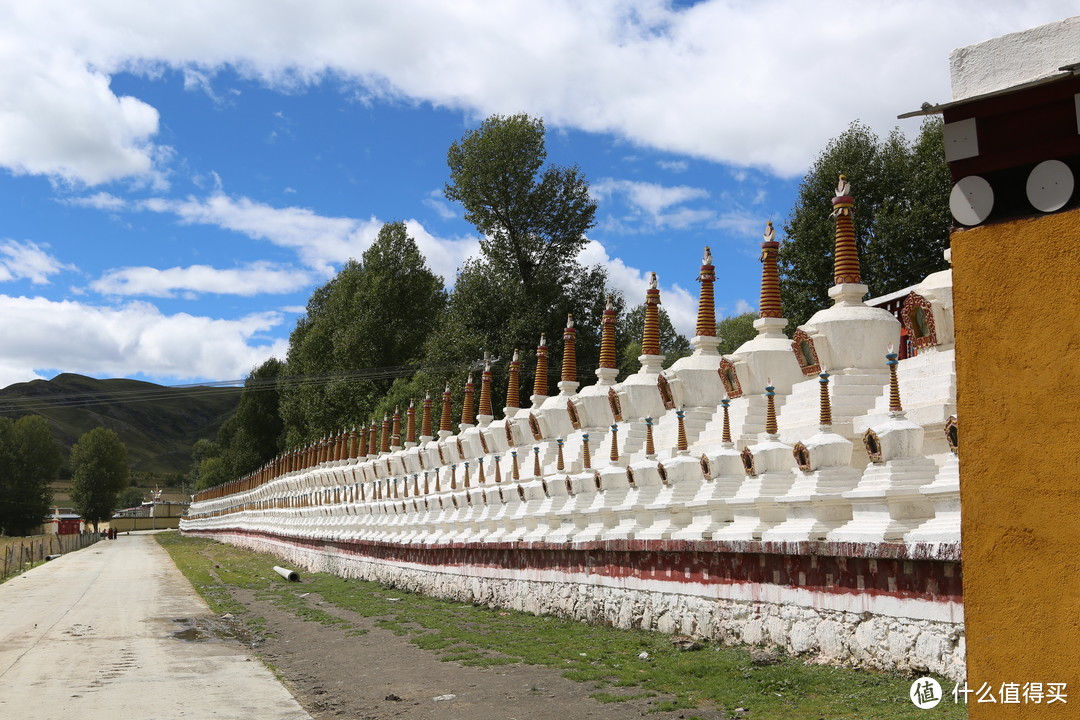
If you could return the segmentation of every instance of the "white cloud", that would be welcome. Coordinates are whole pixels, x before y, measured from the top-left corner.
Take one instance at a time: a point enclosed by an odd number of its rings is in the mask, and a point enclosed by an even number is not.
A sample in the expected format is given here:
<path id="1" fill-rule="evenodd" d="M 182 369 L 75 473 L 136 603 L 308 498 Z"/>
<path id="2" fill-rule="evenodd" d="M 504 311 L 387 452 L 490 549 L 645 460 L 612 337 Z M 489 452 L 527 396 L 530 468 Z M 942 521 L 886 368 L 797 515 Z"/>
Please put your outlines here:
<path id="1" fill-rule="evenodd" d="M 435 211 L 437 215 L 444 220 L 451 220 L 457 218 L 457 213 L 446 203 L 442 190 L 437 189 L 432 191 L 422 200 L 423 204 Z"/>
<path id="2" fill-rule="evenodd" d="M 746 313 L 753 312 L 757 309 L 747 301 L 741 298 L 736 301 L 734 313 L 736 315 L 744 314 Z"/>
<path id="3" fill-rule="evenodd" d="M 604 178 L 593 184 L 590 190 L 593 196 L 599 200 L 616 195 L 622 195 L 636 214 L 644 214 L 652 224 L 658 227 L 686 228 L 691 225 L 705 222 L 716 216 L 715 211 L 703 208 L 674 207 L 690 201 L 709 198 L 709 192 L 704 189 L 684 185 L 674 186 L 665 186 L 650 182 L 623 180 Z"/>
<path id="4" fill-rule="evenodd" d="M 245 197 L 233 198 L 220 192 L 203 199 L 191 197 L 184 200 L 174 200 L 155 198 L 141 202 L 140 207 L 145 210 L 175 214 L 183 223 L 213 225 L 241 233 L 254 239 L 265 240 L 279 246 L 295 250 L 303 264 L 325 274 L 331 274 L 333 266 L 351 258 L 359 258 L 375 237 L 382 223 L 373 217 L 366 221 L 349 218 L 336 218 L 321 216 L 306 208 L 296 207 L 277 208 Z"/>
<path id="5" fill-rule="evenodd" d="M 126 208 L 127 204 L 125 200 L 112 194 L 105 192 L 99 192 L 88 196 L 67 198 L 63 200 L 64 203 L 79 207 L 84 207 L 102 210 L 122 210 Z"/>
<path id="6" fill-rule="evenodd" d="M 1074 1 L 1050 0 L 1038 4 L 980 0 L 847 4 L 837 13 L 797 0 L 740 3 L 707 0 L 682 8 L 660 0 L 512 2 L 392 2 L 251 3 L 240 0 L 188 0 L 180 10 L 163 14 L 155 4 L 102 0 L 67 5 L 61 13 L 53 2 L 19 3 L 4 13 L 0 39 L 0 164 L 17 173 L 34 173 L 87 184 L 152 173 L 157 155 L 158 111 L 140 99 L 115 95 L 109 85 L 109 75 L 122 69 L 157 75 L 165 67 L 180 68 L 190 85 L 204 88 L 225 65 L 274 87 L 297 90 L 331 75 L 342 79 L 347 93 L 370 101 L 402 99 L 461 109 L 473 115 L 525 111 L 545 116 L 550 126 L 613 134 L 640 146 L 791 175 L 803 171 L 828 139 L 859 117 L 881 132 L 896 124 L 895 115 L 924 101 L 949 99 L 947 56 L 952 48 L 1075 14 Z"/>
<path id="7" fill-rule="evenodd" d="M 223 194 L 216 194 L 204 199 L 190 198 L 180 201 L 157 198 L 141 202 L 140 208 L 151 211 L 173 213 L 184 223 L 213 225 L 294 250 L 302 264 L 325 276 L 331 275 L 336 267 L 350 259 L 359 259 L 376 237 L 384 222 L 373 216 L 366 220 L 344 217 L 327 217 L 319 215 L 307 208 L 293 207 L 278 208 L 243 197 L 233 198 Z M 411 219 L 405 222 L 410 235 L 414 238 L 430 269 L 450 284 L 456 275 L 456 270 L 463 260 L 479 252 L 479 241 L 474 238 L 441 238 L 432 234 L 418 221 Z"/>
<path id="8" fill-rule="evenodd" d="M 689 163 L 684 160 L 679 160 L 675 161 L 658 161 L 657 164 L 659 168 L 675 173 L 681 173 L 687 171 L 689 168 Z"/>
<path id="9" fill-rule="evenodd" d="M 122 208 L 175 215 L 181 223 L 211 225 L 293 250 L 301 264 L 315 272 L 297 272 L 267 263 L 255 263 L 236 269 L 220 269 L 202 265 L 162 270 L 148 267 L 123 268 L 110 271 L 92 285 L 93 289 L 108 294 L 170 296 L 181 290 L 249 295 L 265 292 L 291 292 L 315 281 L 317 276 L 329 277 L 344 261 L 360 258 L 376 237 L 384 222 L 374 216 L 367 219 L 322 216 L 305 207 L 276 207 L 244 197 L 230 197 L 219 189 L 206 198 L 190 197 L 180 200 L 157 197 L 130 203 L 104 192 L 68 199 L 66 203 L 78 206 L 115 210 Z M 431 269 L 451 285 L 463 260 L 479 254 L 479 241 L 474 237 L 443 238 L 433 235 L 418 220 L 410 219 L 404 222 Z"/>
<path id="10" fill-rule="evenodd" d="M 64 270 L 74 270 L 73 266 L 62 263 L 33 242 L 21 242 L 8 239 L 0 241 L 0 282 L 28 279 L 34 284 L 49 284 L 48 276 L 56 274 Z"/>
<path id="11" fill-rule="evenodd" d="M 264 262 L 256 262 L 238 268 L 222 269 L 201 265 L 160 269 L 149 267 L 129 267 L 110 270 L 90 285 L 92 289 L 104 295 L 174 297 L 178 292 L 211 293 L 247 296 L 287 293 L 303 289 L 314 281 L 309 273 Z"/>
<path id="12" fill-rule="evenodd" d="M 116 307 L 96 306 L 76 302 L 0 295 L 0 382 L 9 383 L 37 378 L 37 369 L 50 368 L 98 376 L 119 377 L 142 373 L 162 379 L 188 380 L 205 378 L 226 379 L 240 378 L 270 356 L 285 357 L 287 341 L 263 339 L 261 335 L 281 324 L 282 318 L 277 312 L 258 313 L 231 320 L 183 314 L 165 315 L 148 303 L 132 302 Z"/>

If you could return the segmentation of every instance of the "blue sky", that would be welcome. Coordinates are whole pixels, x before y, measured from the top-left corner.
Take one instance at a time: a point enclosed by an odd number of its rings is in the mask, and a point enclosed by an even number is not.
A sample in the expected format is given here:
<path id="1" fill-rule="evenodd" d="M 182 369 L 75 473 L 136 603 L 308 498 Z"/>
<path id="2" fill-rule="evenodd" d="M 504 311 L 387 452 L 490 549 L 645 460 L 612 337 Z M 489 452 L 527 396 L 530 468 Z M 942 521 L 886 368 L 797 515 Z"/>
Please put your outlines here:
<path id="1" fill-rule="evenodd" d="M 73 4 L 0 2 L 0 385 L 68 372 L 179 383 L 240 378 L 267 356 L 284 356 L 288 335 L 311 292 L 350 257 L 359 257 L 385 220 L 406 220 L 434 270 L 452 284 L 455 267 L 478 248 L 475 231 L 442 195 L 447 147 L 490 113 L 528 112 L 546 118 L 549 161 L 582 166 L 600 208 L 583 261 L 603 263 L 631 306 L 641 300 L 648 270 L 658 271 L 665 306 L 686 335 L 692 332 L 697 270 L 703 246 L 711 245 L 718 264 L 717 303 L 721 316 L 757 308 L 758 246 L 766 219 L 782 224 L 794 201 L 800 177 L 826 143 L 856 117 L 887 133 L 899 112 L 949 99 L 947 54 L 952 48 L 1067 17 L 1070 3 L 908 2 L 827 9 L 793 1 L 677 3 L 625 0 L 605 2 L 189 2 L 164 14 L 149 3 L 92 1 Z"/>

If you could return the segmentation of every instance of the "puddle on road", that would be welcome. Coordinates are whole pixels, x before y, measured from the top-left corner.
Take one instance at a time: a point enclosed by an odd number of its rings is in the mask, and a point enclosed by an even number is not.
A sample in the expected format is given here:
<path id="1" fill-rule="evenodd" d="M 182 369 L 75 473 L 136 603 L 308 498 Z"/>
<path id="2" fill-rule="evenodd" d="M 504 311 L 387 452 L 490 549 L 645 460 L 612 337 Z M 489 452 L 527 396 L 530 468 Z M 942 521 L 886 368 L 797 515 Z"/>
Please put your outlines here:
<path id="1" fill-rule="evenodd" d="M 186 642 L 209 642 L 234 640 L 251 647 L 259 641 L 244 625 L 241 621 L 231 616 L 221 618 L 213 617 L 181 618 L 173 618 L 171 622 L 187 626 L 170 634 L 169 637 Z"/>
<path id="2" fill-rule="evenodd" d="M 189 642 L 198 642 L 207 640 L 208 636 L 201 632 L 196 628 L 187 628 L 187 629 L 175 632 L 171 634 L 173 638 Z"/>

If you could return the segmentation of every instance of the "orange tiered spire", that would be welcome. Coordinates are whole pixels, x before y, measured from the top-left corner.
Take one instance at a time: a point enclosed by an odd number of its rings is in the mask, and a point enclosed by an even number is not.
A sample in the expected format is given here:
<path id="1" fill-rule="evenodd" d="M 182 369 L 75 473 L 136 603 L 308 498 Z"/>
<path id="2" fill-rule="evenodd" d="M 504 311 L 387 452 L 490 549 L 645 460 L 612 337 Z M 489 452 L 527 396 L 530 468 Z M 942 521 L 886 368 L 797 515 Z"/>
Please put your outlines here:
<path id="1" fill-rule="evenodd" d="M 416 445 L 417 440 L 416 429 L 416 411 L 414 401 L 410 399 L 409 405 L 407 409 L 406 436 L 406 445 L 410 447 Z"/>
<path id="2" fill-rule="evenodd" d="M 831 406 L 829 391 L 829 373 L 823 369 L 819 374 L 820 391 L 819 404 L 820 408 L 819 415 L 819 424 L 822 428 L 831 427 L 832 423 Z"/>
<path id="3" fill-rule="evenodd" d="M 835 285 L 846 284 L 862 284 L 852 216 L 854 203 L 854 199 L 851 195 L 851 185 L 841 173 L 835 196 L 832 201 L 833 211 L 831 215 L 836 220 L 834 263 L 834 281 Z"/>
<path id="4" fill-rule="evenodd" d="M 520 366 L 521 366 L 519 350 L 515 348 L 509 367 L 508 374 L 508 382 L 506 400 L 506 405 L 504 409 L 504 415 L 510 415 L 508 411 L 520 408 Z"/>
<path id="5" fill-rule="evenodd" d="M 726 393 L 725 394 L 721 401 L 723 408 L 723 419 L 722 442 L 725 446 L 731 446 L 732 440 L 730 425 L 729 408 L 730 400 Z"/>
<path id="6" fill-rule="evenodd" d="M 611 439 L 609 458 L 612 463 L 617 463 L 619 460 L 619 454 L 617 441 L 618 427 L 617 423 L 610 426 L 611 431 L 610 435 Z"/>
<path id="7" fill-rule="evenodd" d="M 401 447 L 401 414 L 399 408 L 395 408 L 395 412 L 393 416 L 392 423 L 391 438 L 390 443 L 392 449 L 397 449 Z"/>
<path id="8" fill-rule="evenodd" d="M 612 296 L 608 294 L 606 304 L 602 319 L 602 332 L 599 362 L 599 368 L 617 369 L 616 358 L 615 327 L 616 323 L 616 313 Z"/>
<path id="9" fill-rule="evenodd" d="M 766 224 L 766 230 L 763 236 L 761 259 L 762 265 L 762 275 L 760 293 L 759 318 L 782 318 L 781 298 L 777 265 L 780 243 L 775 240 L 775 230 L 771 221 Z"/>
<path id="10" fill-rule="evenodd" d="M 646 430 L 645 453 L 647 459 L 654 459 L 656 454 L 655 452 L 653 426 L 653 418 L 650 416 L 644 419 Z"/>
<path id="11" fill-rule="evenodd" d="M 677 451 L 681 454 L 685 454 L 688 450 L 688 444 L 685 426 L 685 419 L 684 410 L 681 408 L 676 410 L 678 432 L 677 433 Z"/>
<path id="12" fill-rule="evenodd" d="M 447 435 L 452 434 L 451 396 L 450 386 L 448 382 L 442 395 L 442 406 L 440 422 L 440 435 L 445 434 Z"/>
<path id="13" fill-rule="evenodd" d="M 359 456 L 358 437 L 358 433 L 354 425 L 349 432 L 348 451 L 348 459 L 355 459 Z"/>
<path id="14" fill-rule="evenodd" d="M 426 391 L 422 409 L 421 435 L 424 439 L 433 437 L 432 432 L 432 401 L 430 391 Z"/>
<path id="15" fill-rule="evenodd" d="M 380 453 L 390 453 L 390 420 L 388 415 L 384 414 L 384 418 L 382 422 L 380 441 Z"/>
<path id="16" fill-rule="evenodd" d="M 464 430 L 465 428 L 474 426 L 475 416 L 475 386 L 472 373 L 470 372 L 467 377 L 464 392 L 460 429 Z"/>
<path id="17" fill-rule="evenodd" d="M 898 354 L 893 352 L 893 348 L 890 342 L 886 357 L 890 375 L 890 404 L 889 408 L 890 414 L 900 414 L 904 412 L 901 403 L 898 379 L 897 374 Z"/>
<path id="18" fill-rule="evenodd" d="M 659 356 L 661 352 L 659 340 L 659 315 L 660 295 L 656 273 L 652 271 L 649 286 L 646 292 L 644 327 L 642 341 L 642 354 L 648 356 Z"/>
<path id="19" fill-rule="evenodd" d="M 534 386 L 533 395 L 540 397 L 547 397 L 548 383 L 548 347 L 546 344 L 546 336 L 542 334 L 536 351 L 537 359 L 536 372 L 534 380 Z"/>
<path id="20" fill-rule="evenodd" d="M 376 456 L 378 452 L 378 434 L 376 420 L 372 418 L 368 434 L 368 456 Z"/>
<path id="21" fill-rule="evenodd" d="M 492 375 L 490 357 L 485 351 L 485 363 L 482 375 L 479 405 L 479 415 L 484 425 L 493 418 L 491 391 Z"/>
<path id="22" fill-rule="evenodd" d="M 589 442 L 589 433 L 582 433 L 582 447 L 583 467 L 586 471 L 592 469 L 591 462 L 591 452 Z"/>
<path id="23" fill-rule="evenodd" d="M 765 431 L 768 435 L 776 436 L 778 432 L 775 405 L 775 389 L 770 379 L 766 387 L 767 407 Z"/>
<path id="24" fill-rule="evenodd" d="M 701 285 L 695 335 L 701 337 L 713 337 L 717 335 L 716 328 L 714 293 L 713 286 L 715 279 L 715 270 L 710 248 L 706 245 L 698 279 Z"/>
<path id="25" fill-rule="evenodd" d="M 563 336 L 564 344 L 560 383 L 560 390 L 567 394 L 572 393 L 577 386 L 576 337 L 577 333 L 572 314 L 568 314 L 566 327 Z M 563 386 L 562 383 L 573 383 L 573 388 Z"/>

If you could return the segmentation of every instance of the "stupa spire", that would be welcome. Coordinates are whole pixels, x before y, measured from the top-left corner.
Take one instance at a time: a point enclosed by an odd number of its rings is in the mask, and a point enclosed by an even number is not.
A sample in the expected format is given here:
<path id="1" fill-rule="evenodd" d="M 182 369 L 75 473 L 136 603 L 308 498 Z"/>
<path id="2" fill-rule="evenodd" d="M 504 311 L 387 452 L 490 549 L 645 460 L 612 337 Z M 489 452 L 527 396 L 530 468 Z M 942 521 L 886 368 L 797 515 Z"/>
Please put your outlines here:
<path id="1" fill-rule="evenodd" d="M 547 397 L 548 383 L 548 347 L 546 343 L 546 334 L 541 334 L 540 340 L 536 350 L 537 361 L 534 381 L 533 398 L 533 406 L 538 405 L 543 399 Z"/>
<path id="2" fill-rule="evenodd" d="M 832 200 L 833 209 L 831 216 L 836 220 L 834 262 L 834 284 L 862 284 L 861 274 L 853 224 L 853 213 L 854 199 L 851 194 L 851 185 L 841 173 L 835 196 Z"/>
<path id="3" fill-rule="evenodd" d="M 430 391 L 426 391 L 422 409 L 421 434 L 422 438 L 430 439 L 433 437 L 432 430 L 432 406 L 433 404 Z"/>
<path id="4" fill-rule="evenodd" d="M 439 432 L 440 436 L 445 437 L 452 434 L 451 394 L 450 386 L 447 382 L 442 397 L 442 404 L 440 422 L 440 428 Z"/>
<path id="5" fill-rule="evenodd" d="M 659 340 L 659 316 L 660 294 L 656 272 L 651 272 L 649 286 L 646 292 L 644 326 L 641 346 L 643 356 L 659 356 L 661 352 Z"/>
<path id="6" fill-rule="evenodd" d="M 409 447 L 415 446 L 417 441 L 416 426 L 416 410 L 414 401 L 410 398 L 410 402 L 406 412 L 406 446 Z"/>
<path id="7" fill-rule="evenodd" d="M 469 427 L 473 427 L 475 420 L 475 386 L 472 371 L 467 376 L 464 392 L 461 420 L 459 427 L 462 431 Z"/>
<path id="8" fill-rule="evenodd" d="M 576 338 L 577 332 L 572 314 L 568 314 L 566 326 L 563 335 L 563 355 L 559 387 L 561 395 L 570 395 L 576 391 L 579 384 L 577 380 Z"/>
<path id="9" fill-rule="evenodd" d="M 782 310 L 777 261 L 780 244 L 775 238 L 776 234 L 772 222 L 768 221 L 766 227 L 761 248 L 762 275 L 760 293 L 759 318 L 782 318 Z"/>
<path id="10" fill-rule="evenodd" d="M 820 393 L 819 402 L 820 409 L 819 416 L 819 425 L 822 429 L 831 428 L 832 423 L 831 406 L 829 390 L 829 373 L 823 369 L 819 374 Z"/>
<path id="11" fill-rule="evenodd" d="M 595 372 L 601 384 L 609 384 L 613 382 L 617 374 L 615 327 L 617 320 L 613 297 L 609 294 L 606 299 L 606 306 L 602 316 L 602 330 L 599 361 L 599 366 Z"/>
<path id="12" fill-rule="evenodd" d="M 890 414 L 895 416 L 903 413 L 900 396 L 899 385 L 897 374 L 898 354 L 893 351 L 893 347 L 890 343 L 886 357 L 890 375 L 890 403 L 889 408 Z"/>
<path id="13" fill-rule="evenodd" d="M 767 406 L 765 432 L 774 439 L 778 433 L 775 404 L 775 388 L 769 379 L 766 389 Z"/>
<path id="14" fill-rule="evenodd" d="M 721 440 L 725 447 L 729 447 L 732 446 L 732 441 L 729 411 L 730 400 L 726 393 L 725 394 L 721 401 L 723 409 L 723 423 L 722 436 Z"/>
<path id="15" fill-rule="evenodd" d="M 390 452 L 390 419 L 388 415 L 384 414 L 381 431 L 380 442 L 380 454 Z"/>
<path id="16" fill-rule="evenodd" d="M 392 421 L 392 426 L 390 443 L 392 449 L 399 449 L 401 446 L 401 414 L 399 408 L 395 408 Z"/>
<path id="17" fill-rule="evenodd" d="M 713 286 L 715 279 L 715 269 L 710 248 L 706 245 L 698 279 L 701 287 L 695 335 L 702 337 L 711 337 L 716 336 L 715 304 Z"/>
<path id="18" fill-rule="evenodd" d="M 485 352 L 484 365 L 484 369 L 482 373 L 479 406 L 479 420 L 482 425 L 486 425 L 493 417 L 491 393 L 492 374 L 491 367 L 491 362 L 489 353 Z"/>
<path id="19" fill-rule="evenodd" d="M 688 444 L 685 426 L 685 414 L 684 409 L 680 408 L 676 410 L 677 424 L 677 450 L 679 454 L 686 454 L 688 451 Z"/>
<path id="20" fill-rule="evenodd" d="M 378 454 L 378 436 L 377 423 L 374 417 L 372 418 L 368 432 L 368 456 L 373 457 Z"/>
<path id="21" fill-rule="evenodd" d="M 504 409 L 504 416 L 510 416 L 512 410 L 517 410 L 520 406 L 520 354 L 519 350 L 515 348 L 508 370 L 508 380 L 506 400 L 506 405 Z"/>

